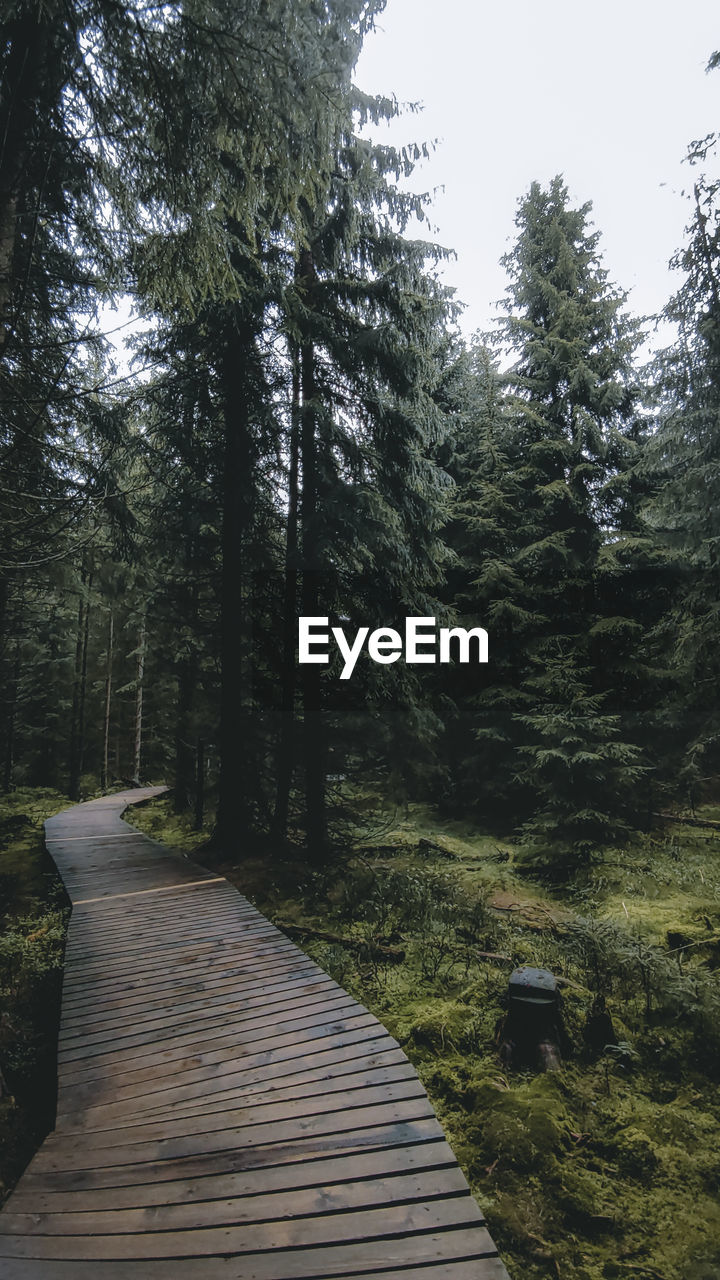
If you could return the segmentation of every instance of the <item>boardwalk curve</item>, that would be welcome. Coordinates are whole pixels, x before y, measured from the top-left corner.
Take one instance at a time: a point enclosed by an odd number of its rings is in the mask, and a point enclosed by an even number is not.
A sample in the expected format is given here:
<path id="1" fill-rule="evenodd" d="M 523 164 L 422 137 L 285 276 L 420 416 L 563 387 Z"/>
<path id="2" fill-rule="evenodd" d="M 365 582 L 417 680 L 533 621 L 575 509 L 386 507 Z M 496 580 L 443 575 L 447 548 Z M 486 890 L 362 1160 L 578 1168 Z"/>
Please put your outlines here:
<path id="1" fill-rule="evenodd" d="M 73 903 L 67 946 L 60 1036 L 57 1126 L 33 1159 L 0 1216 L 0 1277 L 9 1280 L 327 1280 L 343 1277 L 411 1280 L 508 1280 L 506 1272 L 410 1061 L 380 1023 L 269 923 L 229 882 L 131 829 L 120 817 L 127 805 L 158 793 L 150 788 L 103 798 L 65 811 L 46 822 L 46 840 Z"/>

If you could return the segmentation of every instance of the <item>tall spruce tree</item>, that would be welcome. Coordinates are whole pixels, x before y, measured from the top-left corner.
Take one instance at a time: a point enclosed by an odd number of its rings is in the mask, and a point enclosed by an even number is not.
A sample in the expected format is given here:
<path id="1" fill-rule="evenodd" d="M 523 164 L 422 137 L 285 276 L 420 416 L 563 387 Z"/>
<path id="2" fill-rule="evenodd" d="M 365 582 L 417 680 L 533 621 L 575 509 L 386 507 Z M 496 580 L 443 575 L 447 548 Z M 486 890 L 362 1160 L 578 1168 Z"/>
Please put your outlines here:
<path id="1" fill-rule="evenodd" d="M 506 391 L 501 411 L 488 364 L 474 372 L 480 395 L 476 430 L 486 442 L 476 473 L 458 458 L 458 506 L 466 571 L 474 565 L 472 594 L 484 614 L 493 640 L 488 686 L 473 703 L 478 741 L 492 746 L 496 762 L 489 775 L 480 752 L 478 793 L 486 798 L 495 777 L 500 781 L 500 794 L 516 815 L 530 817 L 544 791 L 536 765 L 548 750 L 548 740 L 558 728 L 559 670 L 564 669 L 569 717 L 577 722 L 578 739 L 595 750 L 583 749 L 563 779 L 554 779 L 559 821 L 566 822 L 568 799 L 578 791 L 578 767 L 595 776 L 602 758 L 617 760 L 617 723 L 609 726 L 603 716 L 601 668 L 592 669 L 590 635 L 604 612 L 597 588 L 597 566 L 603 547 L 614 535 L 621 504 L 608 484 L 624 464 L 637 405 L 631 356 L 639 340 L 637 326 L 623 313 L 624 296 L 610 286 L 598 254 L 598 234 L 588 228 L 590 205 L 572 209 L 564 182 L 557 176 L 545 190 L 536 182 L 518 207 L 516 246 L 503 260 L 510 278 L 502 335 L 507 353 L 516 359 L 502 380 Z M 629 745 L 625 754 L 627 787 L 636 783 L 635 753 Z M 616 776 L 611 807 L 624 803 Z M 593 834 L 597 841 L 611 828 L 598 821 Z"/>
<path id="2" fill-rule="evenodd" d="M 720 759 L 720 703 L 716 695 L 719 673 L 716 638 L 720 616 L 720 354 L 720 181 L 717 177 L 718 136 L 714 134 L 691 147 L 688 159 L 699 169 L 692 191 L 693 211 L 686 244 L 672 262 L 685 279 L 665 310 L 665 317 L 677 327 L 678 340 L 658 357 L 654 370 L 659 393 L 658 428 L 651 445 L 646 469 L 657 490 L 645 510 L 647 525 L 666 552 L 674 592 L 656 632 L 658 652 L 667 654 L 675 673 L 675 697 L 666 698 L 666 715 L 672 719 L 673 735 L 664 753 L 683 787 L 684 797 L 691 805 L 701 796 L 703 781 L 712 776 Z M 720 65 L 720 55 L 714 55 L 709 69 Z"/>
<path id="3" fill-rule="evenodd" d="M 433 614 L 442 552 L 439 531 L 445 479 L 432 458 L 432 449 L 444 427 L 434 392 L 448 299 L 425 267 L 442 251 L 401 234 L 413 214 L 423 215 L 422 203 L 397 191 L 397 169 L 410 169 L 412 158 L 361 139 L 348 130 L 338 148 L 328 200 L 323 208 L 309 208 L 293 289 L 286 294 L 286 327 L 299 353 L 299 539 L 300 601 L 302 613 L 343 619 L 348 628 L 396 623 L 408 613 Z M 394 753 L 407 757 L 408 741 L 430 738 L 431 726 L 415 689 L 398 671 L 359 670 L 352 691 L 310 665 L 303 673 L 303 719 L 308 843 L 318 856 L 325 841 L 324 773 L 344 771 L 369 732 L 377 762 Z M 364 726 L 362 712 L 392 697 L 397 708 L 394 744 L 391 724 L 380 724 L 379 707 Z M 362 100 L 365 110 L 377 111 L 379 105 Z M 353 725 L 352 745 L 342 723 Z"/>
<path id="4" fill-rule="evenodd" d="M 606 501 L 609 480 L 624 463 L 626 438 L 636 411 L 632 355 L 639 341 L 638 327 L 623 313 L 624 295 L 610 287 L 598 255 L 599 234 L 588 229 L 590 205 L 571 209 L 565 183 L 557 176 L 545 191 L 536 183 L 518 209 L 516 249 L 503 260 L 510 276 L 505 339 L 518 358 L 510 373 L 515 461 L 520 482 L 516 566 L 529 612 L 536 616 L 524 639 L 533 670 L 521 673 L 526 709 L 517 719 L 529 735 L 521 747 L 531 788 L 550 758 L 558 763 L 549 792 L 542 785 L 542 834 L 531 818 L 527 834 L 547 852 L 552 846 L 554 812 L 565 851 L 587 856 L 592 845 L 617 834 L 611 816 L 626 809 L 639 778 L 638 749 L 621 741 L 617 720 L 603 716 L 600 671 L 588 668 L 589 636 L 602 614 L 597 589 L 597 563 L 603 544 L 612 533 L 615 514 Z M 587 797 L 599 789 L 605 800 L 594 805 Z"/>
<path id="5" fill-rule="evenodd" d="M 500 818 L 516 788 L 518 728 L 514 715 L 525 706 L 519 675 L 525 664 L 524 639 L 535 617 L 516 597 L 521 584 L 513 561 L 518 549 L 514 528 L 521 481 L 511 463 L 512 433 L 503 380 L 489 347 L 478 337 L 470 347 L 453 356 L 445 380 L 444 395 L 451 428 L 439 455 L 455 483 L 445 535 L 453 554 L 443 594 L 464 626 L 486 627 L 492 642 L 491 665 L 452 665 L 441 680 L 446 697 L 444 753 L 449 767 L 444 802 L 455 809 L 480 812 L 487 818 Z"/>

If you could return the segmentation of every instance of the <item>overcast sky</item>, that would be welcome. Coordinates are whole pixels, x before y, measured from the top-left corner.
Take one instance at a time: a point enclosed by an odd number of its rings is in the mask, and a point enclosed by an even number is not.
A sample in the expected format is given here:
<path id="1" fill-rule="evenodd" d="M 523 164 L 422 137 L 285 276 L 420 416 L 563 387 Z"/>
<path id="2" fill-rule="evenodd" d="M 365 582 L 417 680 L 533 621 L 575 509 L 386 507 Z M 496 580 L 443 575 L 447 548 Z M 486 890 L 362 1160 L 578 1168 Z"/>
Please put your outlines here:
<path id="1" fill-rule="evenodd" d="M 720 127 L 720 71 L 705 75 L 707 60 L 720 45 L 720 9 L 716 0 L 606 0 L 602 5 L 585 0 L 389 0 L 376 32 L 368 37 L 357 70 L 357 82 L 365 91 L 393 94 L 401 101 L 422 102 L 425 111 L 394 123 L 392 141 L 438 140 L 438 147 L 412 178 L 416 190 L 439 188 L 431 214 L 437 240 L 457 252 L 457 261 L 446 267 L 446 278 L 467 306 L 462 326 L 468 332 L 490 325 L 506 281 L 498 260 L 513 242 L 516 202 L 535 178 L 543 182 L 562 172 L 575 203 L 593 202 L 593 221 L 602 234 L 600 247 L 612 281 L 630 293 L 628 306 L 636 314 L 656 314 L 676 287 L 667 261 L 682 242 L 690 211 L 681 191 L 691 185 L 692 170 L 682 161 L 690 141 Z"/>

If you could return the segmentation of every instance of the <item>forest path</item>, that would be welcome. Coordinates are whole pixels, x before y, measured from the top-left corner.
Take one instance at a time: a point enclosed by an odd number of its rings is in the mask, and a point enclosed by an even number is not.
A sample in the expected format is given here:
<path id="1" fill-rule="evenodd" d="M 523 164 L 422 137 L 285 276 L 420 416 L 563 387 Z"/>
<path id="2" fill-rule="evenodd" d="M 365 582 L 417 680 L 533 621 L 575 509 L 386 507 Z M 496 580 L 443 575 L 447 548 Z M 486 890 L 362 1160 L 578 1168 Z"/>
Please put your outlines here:
<path id="1" fill-rule="evenodd" d="M 162 792 L 163 788 L 123 792 L 68 809 L 46 822 L 46 840 L 73 903 L 67 942 L 60 1035 L 57 1126 L 32 1161 L 0 1216 L 0 1276 L 5 1280 L 186 1280 L 303 1280 L 348 1277 L 389 1280 L 507 1280 L 507 1275 L 415 1070 L 382 1025 L 269 923 L 229 882 L 133 830 L 120 818 L 126 806 Z"/>

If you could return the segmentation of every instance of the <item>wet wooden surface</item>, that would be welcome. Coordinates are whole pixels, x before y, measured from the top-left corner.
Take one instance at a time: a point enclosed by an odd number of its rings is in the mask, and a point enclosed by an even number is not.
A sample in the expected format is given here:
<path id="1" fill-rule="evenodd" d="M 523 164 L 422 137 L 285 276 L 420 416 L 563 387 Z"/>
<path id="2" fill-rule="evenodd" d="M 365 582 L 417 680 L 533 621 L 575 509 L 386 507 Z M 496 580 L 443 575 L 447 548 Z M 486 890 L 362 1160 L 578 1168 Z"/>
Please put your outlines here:
<path id="1" fill-rule="evenodd" d="M 32 1161 L 0 1216 L 0 1276 L 5 1280 L 298 1280 L 375 1277 L 389 1280 L 508 1280 L 492 1241 L 412 1065 L 385 1029 L 243 898 L 226 880 L 132 830 L 121 818 L 126 806 L 157 793 L 150 788 L 96 800 L 64 811 L 46 823 L 46 841 L 74 904 L 67 945 L 60 1038 L 57 1126 Z"/>

